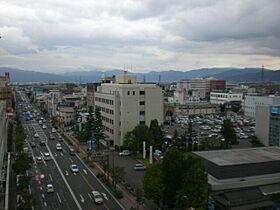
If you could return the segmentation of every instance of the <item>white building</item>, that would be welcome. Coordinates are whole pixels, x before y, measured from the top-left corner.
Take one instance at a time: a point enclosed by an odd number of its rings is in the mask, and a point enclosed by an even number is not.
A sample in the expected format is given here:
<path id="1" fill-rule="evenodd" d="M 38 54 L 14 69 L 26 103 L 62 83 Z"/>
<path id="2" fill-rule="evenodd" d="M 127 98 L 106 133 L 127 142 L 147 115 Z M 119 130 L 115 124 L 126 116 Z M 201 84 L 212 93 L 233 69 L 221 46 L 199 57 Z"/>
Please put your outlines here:
<path id="1" fill-rule="evenodd" d="M 105 134 L 110 142 L 110 145 L 123 145 L 124 136 L 129 131 L 133 130 L 137 125 L 142 124 L 150 125 L 151 120 L 157 119 L 160 125 L 163 123 L 163 96 L 162 89 L 158 86 L 154 84 L 137 84 L 135 75 L 126 75 L 118 76 L 115 79 L 116 83 L 102 83 L 95 94 L 95 107 L 100 107 L 102 116 L 102 120 L 105 132 Z"/>
<path id="2" fill-rule="evenodd" d="M 211 92 L 210 95 L 210 103 L 213 104 L 223 104 L 228 103 L 234 101 L 242 101 L 243 97 L 243 94 L 241 93 L 232 93 L 231 91 L 223 92 L 218 91 L 216 92 Z"/>
<path id="3" fill-rule="evenodd" d="M 280 97 L 272 95 L 273 96 L 263 96 L 247 95 L 246 97 L 245 95 L 244 108 L 244 114 L 249 117 L 255 118 L 256 116 L 256 107 L 259 106 L 275 106 L 280 105 Z"/>
<path id="4" fill-rule="evenodd" d="M 58 103 L 61 101 L 61 94 L 59 90 L 50 90 L 48 94 L 47 105 L 47 110 L 49 114 L 50 117 L 56 117 L 56 112 Z"/>

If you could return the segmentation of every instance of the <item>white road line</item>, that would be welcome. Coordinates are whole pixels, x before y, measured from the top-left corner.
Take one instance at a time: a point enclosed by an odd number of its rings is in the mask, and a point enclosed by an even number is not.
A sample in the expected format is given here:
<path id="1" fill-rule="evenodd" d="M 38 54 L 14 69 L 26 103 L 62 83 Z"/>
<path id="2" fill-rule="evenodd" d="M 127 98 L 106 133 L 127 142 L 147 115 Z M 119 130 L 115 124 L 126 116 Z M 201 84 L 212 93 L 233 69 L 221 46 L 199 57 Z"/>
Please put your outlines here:
<path id="1" fill-rule="evenodd" d="M 41 186 L 40 188 L 41 192 L 43 189 Z"/>
<path id="2" fill-rule="evenodd" d="M 70 162 L 73 163 L 73 159 L 72 161 L 71 157 L 69 157 Z"/>
<path id="3" fill-rule="evenodd" d="M 49 176 L 52 183 L 53 181 L 51 174 L 49 174 Z"/>
<path id="4" fill-rule="evenodd" d="M 61 199 L 58 193 L 56 193 L 58 198 L 59 202 L 62 203 Z"/>
<path id="5" fill-rule="evenodd" d="M 69 175 L 67 170 L 65 170 L 65 175 L 68 176 Z"/>
<path id="6" fill-rule="evenodd" d="M 50 153 L 51 157 L 52 157 L 57 168 L 62 177 L 62 178 L 71 194 L 79 210 L 82 210 L 82 208 L 76 197 L 73 192 L 62 171 L 57 162 L 53 156 L 51 151 L 49 147 L 48 146 L 47 144 L 46 146 Z"/>
<path id="7" fill-rule="evenodd" d="M 83 169 L 84 172 L 87 176 L 87 170 L 85 169 Z"/>
<path id="8" fill-rule="evenodd" d="M 41 184 L 41 181 L 39 179 L 38 184 Z"/>
<path id="9" fill-rule="evenodd" d="M 108 200 L 108 198 L 106 194 L 105 193 L 101 193 L 102 195 L 105 199 L 106 200 Z"/>
<path id="10" fill-rule="evenodd" d="M 89 192 L 88 194 L 89 198 L 92 199 L 91 195 L 90 194 Z"/>
<path id="11" fill-rule="evenodd" d="M 48 203 L 44 202 L 44 206 L 47 206 L 47 204 Z"/>
<path id="12" fill-rule="evenodd" d="M 80 193 L 80 198 L 82 203 L 84 203 L 85 200 L 84 199 L 82 195 Z"/>
<path id="13" fill-rule="evenodd" d="M 35 163 L 34 168 L 37 169 L 37 165 Z"/>
<path id="14" fill-rule="evenodd" d="M 55 153 L 54 154 L 57 158 L 57 153 Z"/>
<path id="15" fill-rule="evenodd" d="M 59 153 L 61 154 L 62 157 L 63 155 L 63 153 Z"/>
<path id="16" fill-rule="evenodd" d="M 42 194 L 42 198 L 45 198 L 45 196 L 46 195 Z"/>

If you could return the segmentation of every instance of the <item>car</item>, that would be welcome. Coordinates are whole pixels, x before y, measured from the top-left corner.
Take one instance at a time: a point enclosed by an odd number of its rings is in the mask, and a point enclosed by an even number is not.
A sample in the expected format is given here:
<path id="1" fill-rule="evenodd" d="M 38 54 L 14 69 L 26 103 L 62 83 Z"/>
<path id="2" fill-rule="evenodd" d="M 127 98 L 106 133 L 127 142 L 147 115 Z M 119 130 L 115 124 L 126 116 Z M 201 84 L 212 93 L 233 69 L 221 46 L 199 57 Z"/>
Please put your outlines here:
<path id="1" fill-rule="evenodd" d="M 57 143 L 56 146 L 56 150 L 58 151 L 62 151 L 62 147 L 60 143 Z"/>
<path id="2" fill-rule="evenodd" d="M 73 173 L 78 173 L 79 171 L 79 169 L 77 165 L 76 164 L 72 164 L 71 163 L 70 168 Z"/>
<path id="3" fill-rule="evenodd" d="M 42 120 L 39 120 L 39 125 L 42 125 L 43 124 Z"/>
<path id="4" fill-rule="evenodd" d="M 76 155 L 75 154 L 75 150 L 72 148 L 69 149 L 69 154 L 72 156 Z"/>
<path id="5" fill-rule="evenodd" d="M 31 148 L 35 148 L 36 147 L 36 143 L 33 141 L 31 141 L 30 144 Z"/>
<path id="6" fill-rule="evenodd" d="M 49 193 L 53 193 L 54 192 L 54 188 L 52 184 L 47 184 L 46 187 L 46 192 Z"/>
<path id="7" fill-rule="evenodd" d="M 43 129 L 46 129 L 47 127 L 44 123 L 42 126 Z"/>
<path id="8" fill-rule="evenodd" d="M 49 137 L 50 140 L 54 140 L 55 138 L 51 133 Z"/>
<path id="9" fill-rule="evenodd" d="M 40 146 L 46 146 L 46 141 L 42 140 L 40 142 Z"/>
<path id="10" fill-rule="evenodd" d="M 136 171 L 146 170 L 146 166 L 142 164 L 141 164 L 137 163 L 139 164 L 135 164 L 134 169 Z"/>
<path id="11" fill-rule="evenodd" d="M 56 132 L 56 129 L 54 128 L 53 127 L 51 132 L 54 133 Z"/>
<path id="12" fill-rule="evenodd" d="M 42 157 L 41 156 L 37 156 L 36 159 L 37 164 L 38 163 L 42 163 L 43 161 Z"/>
<path id="13" fill-rule="evenodd" d="M 103 198 L 100 192 L 96 191 L 92 191 L 92 193 L 93 199 L 96 204 L 102 204 L 103 202 Z"/>
<path id="14" fill-rule="evenodd" d="M 63 139 L 61 135 L 58 135 L 58 140 L 59 142 L 63 142 Z"/>
<path id="15" fill-rule="evenodd" d="M 44 160 L 51 160 L 51 158 L 50 153 L 46 152 L 44 154 Z"/>
<path id="16" fill-rule="evenodd" d="M 131 152 L 128 150 L 124 150 L 118 154 L 121 156 L 127 156 L 131 155 Z"/>
<path id="17" fill-rule="evenodd" d="M 43 123 L 46 123 L 46 121 L 47 120 L 43 119 Z"/>
<path id="18" fill-rule="evenodd" d="M 38 133 L 35 133 L 34 136 L 36 138 L 40 137 L 39 136 Z"/>

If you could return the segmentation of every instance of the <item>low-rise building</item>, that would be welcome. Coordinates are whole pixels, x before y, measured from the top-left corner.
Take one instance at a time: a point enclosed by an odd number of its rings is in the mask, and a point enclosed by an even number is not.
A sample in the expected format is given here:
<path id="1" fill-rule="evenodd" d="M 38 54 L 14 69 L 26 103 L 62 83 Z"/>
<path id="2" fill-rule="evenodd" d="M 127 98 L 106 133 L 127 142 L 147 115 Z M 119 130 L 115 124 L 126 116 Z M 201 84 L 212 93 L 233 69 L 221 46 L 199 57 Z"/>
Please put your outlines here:
<path id="1" fill-rule="evenodd" d="M 234 93 L 230 91 L 215 91 L 210 93 L 210 103 L 213 104 L 226 104 L 231 102 L 235 102 L 237 101 L 242 102 L 243 96 L 243 94 L 241 93 Z"/>
<path id="2" fill-rule="evenodd" d="M 62 107 L 59 107 L 56 113 L 57 120 L 60 126 L 62 127 L 72 125 L 70 124 L 74 123 L 75 117 L 75 111 L 74 107 L 60 106 Z"/>
<path id="3" fill-rule="evenodd" d="M 200 158 L 201 158 L 202 162 L 205 167 L 208 174 L 208 180 L 210 200 L 213 200 L 216 209 L 220 210 L 225 209 L 229 210 L 250 209 L 256 209 L 274 206 L 269 195 L 280 192 L 280 147 L 260 147 L 256 148 L 236 149 L 226 150 L 210 151 L 192 152 Z"/>
<path id="4" fill-rule="evenodd" d="M 275 106 L 280 105 L 280 96 L 276 96 L 272 95 L 268 96 L 248 95 L 246 97 L 245 95 L 244 106 L 244 114 L 249 117 L 254 118 L 256 117 L 256 107 L 259 106 Z"/>

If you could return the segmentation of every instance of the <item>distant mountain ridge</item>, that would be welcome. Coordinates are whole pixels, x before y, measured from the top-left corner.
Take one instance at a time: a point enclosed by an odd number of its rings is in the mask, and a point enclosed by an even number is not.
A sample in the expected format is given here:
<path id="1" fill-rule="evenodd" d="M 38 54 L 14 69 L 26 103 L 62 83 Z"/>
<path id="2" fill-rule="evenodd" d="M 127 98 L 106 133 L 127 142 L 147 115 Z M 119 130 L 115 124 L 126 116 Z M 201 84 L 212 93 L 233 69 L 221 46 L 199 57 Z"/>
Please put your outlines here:
<path id="1" fill-rule="evenodd" d="M 173 70 L 165 71 L 151 71 L 147 73 L 135 73 L 138 81 L 143 82 L 144 80 L 147 82 L 175 82 L 179 80 L 186 79 L 190 79 L 198 77 L 213 77 L 219 79 L 224 79 L 228 81 L 235 82 L 242 82 L 261 81 L 261 68 L 230 68 L 205 68 L 187 71 L 177 71 Z M 0 75 L 4 75 L 4 72 L 9 71 L 11 75 L 11 81 L 14 82 L 80 82 L 84 83 L 89 82 L 95 82 L 99 81 L 102 75 L 110 76 L 123 74 L 125 72 L 123 70 L 115 69 L 106 71 L 97 69 L 84 71 L 84 70 L 59 74 L 46 73 L 16 69 L 12 68 L 0 67 Z M 280 82 L 280 70 L 274 70 L 265 69 L 264 78 L 265 81 L 275 81 Z"/>

